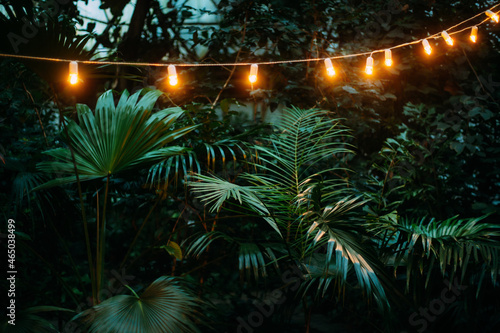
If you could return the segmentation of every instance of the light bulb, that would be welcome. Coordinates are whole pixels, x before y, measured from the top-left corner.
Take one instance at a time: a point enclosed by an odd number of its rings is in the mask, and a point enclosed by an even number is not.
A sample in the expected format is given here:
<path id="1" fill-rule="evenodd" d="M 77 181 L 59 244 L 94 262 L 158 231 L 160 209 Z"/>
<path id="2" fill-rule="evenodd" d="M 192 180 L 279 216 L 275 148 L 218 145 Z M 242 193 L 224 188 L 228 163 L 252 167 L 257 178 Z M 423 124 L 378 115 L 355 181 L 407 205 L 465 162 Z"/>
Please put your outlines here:
<path id="1" fill-rule="evenodd" d="M 257 80 L 258 65 L 256 64 L 252 64 L 250 69 L 249 80 L 251 83 L 255 83 Z"/>
<path id="2" fill-rule="evenodd" d="M 473 26 L 471 29 L 470 40 L 475 43 L 476 43 L 477 39 L 478 28 L 477 26 Z"/>
<path id="3" fill-rule="evenodd" d="M 442 31 L 441 35 L 448 45 L 453 46 L 453 40 L 446 31 Z"/>
<path id="4" fill-rule="evenodd" d="M 497 23 L 499 22 L 499 18 L 498 14 L 495 13 L 490 10 L 487 10 L 485 13 L 487 16 L 491 18 L 491 20 Z"/>
<path id="5" fill-rule="evenodd" d="M 178 84 L 178 79 L 175 66 L 173 65 L 169 65 L 168 68 L 168 74 L 169 84 L 172 86 L 174 86 Z"/>
<path id="6" fill-rule="evenodd" d="M 392 51 L 390 49 L 386 49 L 385 52 L 385 64 L 387 67 L 391 67 L 393 63 L 392 56 Z"/>
<path id="7" fill-rule="evenodd" d="M 326 58 L 324 61 L 326 69 L 328 76 L 334 76 L 336 74 L 330 58 Z"/>
<path id="8" fill-rule="evenodd" d="M 373 65 L 374 61 L 372 57 L 370 55 L 367 59 L 366 63 L 366 67 L 365 70 L 366 74 L 371 75 L 373 74 Z"/>
<path id="9" fill-rule="evenodd" d="M 422 42 L 422 44 L 424 48 L 426 53 L 429 55 L 432 53 L 432 49 L 427 39 L 424 39 Z"/>
<path id="10" fill-rule="evenodd" d="M 71 61 L 69 64 L 69 81 L 71 85 L 73 85 L 77 84 L 79 80 L 78 75 L 78 63 L 75 61 Z"/>

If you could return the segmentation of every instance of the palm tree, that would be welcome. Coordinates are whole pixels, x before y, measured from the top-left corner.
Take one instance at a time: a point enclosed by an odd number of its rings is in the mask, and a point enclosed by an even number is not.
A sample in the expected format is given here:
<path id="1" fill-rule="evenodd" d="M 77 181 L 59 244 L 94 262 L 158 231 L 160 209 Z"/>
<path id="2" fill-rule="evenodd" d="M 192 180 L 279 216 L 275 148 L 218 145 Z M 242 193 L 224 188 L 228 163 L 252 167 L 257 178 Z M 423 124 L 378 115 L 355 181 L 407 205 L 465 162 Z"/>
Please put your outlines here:
<path id="1" fill-rule="evenodd" d="M 226 202 L 238 202 L 263 219 L 274 231 L 273 243 L 279 242 L 286 253 L 285 259 L 298 264 L 306 279 L 302 282 L 307 290 L 307 284 L 321 279 L 318 290 L 324 293 L 330 287 L 333 280 L 344 287 L 351 278 L 349 271 L 353 268 L 360 286 L 378 301 L 380 306 L 386 307 L 388 303 L 384 287 L 390 280 L 381 262 L 374 253 L 374 244 L 368 237 L 357 209 L 366 202 L 359 196 L 354 196 L 345 177 L 348 170 L 341 165 L 340 157 L 353 153 L 341 139 L 349 133 L 338 120 L 329 118 L 329 113 L 325 111 L 292 108 L 277 127 L 277 132 L 264 144 L 255 146 L 258 162 L 253 164 L 256 172 L 243 174 L 245 185 L 235 184 L 213 176 L 197 175 L 198 182 L 191 183 L 192 190 L 211 207 L 211 211 L 219 211 Z M 242 242 L 240 249 L 240 267 L 263 271 L 265 265 L 260 248 L 271 249 L 265 244 L 251 246 Z M 190 251 L 197 253 L 207 247 L 210 236 L 204 235 L 192 244 Z M 211 239 L 221 239 L 220 235 Z"/>
<path id="2" fill-rule="evenodd" d="M 498 236 L 497 226 L 482 222 L 478 219 L 459 219 L 455 217 L 442 221 L 422 219 L 417 223 L 400 216 L 394 211 L 382 216 L 373 215 L 368 205 L 370 195 L 357 194 L 347 181 L 348 170 L 340 163 L 340 156 L 353 153 L 341 139 L 348 134 L 337 119 L 330 119 L 328 111 L 304 110 L 292 108 L 277 127 L 277 132 L 261 144 L 254 147 L 259 163 L 253 163 L 254 173 L 243 174 L 239 179 L 240 183 L 233 183 L 212 175 L 197 175 L 191 186 L 194 193 L 208 204 L 212 212 L 218 212 L 224 207 L 229 209 L 235 205 L 248 209 L 248 216 L 256 216 L 269 225 L 272 236 L 267 233 L 259 239 L 249 239 L 243 235 L 229 235 L 217 230 L 206 232 L 190 243 L 188 253 L 198 256 L 214 242 L 223 240 L 238 247 L 240 270 L 247 270 L 247 276 L 265 277 L 269 271 L 265 268 L 271 263 L 286 261 L 295 263 L 302 272 L 301 286 L 299 296 L 303 297 L 304 311 L 307 311 L 308 294 L 319 300 L 335 289 L 341 294 L 359 285 L 366 295 L 373 297 L 381 309 L 390 309 L 391 298 L 396 301 L 402 294 L 397 291 L 395 278 L 388 275 L 392 266 L 396 277 L 406 279 L 407 284 L 421 274 L 428 280 L 435 267 L 439 267 L 443 277 L 452 277 L 461 270 L 462 279 L 470 262 L 482 264 L 483 275 L 490 272 L 494 282 L 498 268 L 498 241 L 491 237 Z M 406 272 L 402 273 L 397 268 L 406 265 Z"/>
<path id="3" fill-rule="evenodd" d="M 166 146 L 171 142 L 194 129 L 196 125 L 175 128 L 174 124 L 183 116 L 184 111 L 178 107 L 164 109 L 156 112 L 152 111 L 154 105 L 162 93 L 158 91 L 149 91 L 139 100 L 142 90 L 130 96 L 127 91 L 123 92 L 116 107 L 112 91 L 107 91 L 98 99 L 95 112 L 85 105 L 77 105 L 78 123 L 70 119 L 62 135 L 69 148 L 58 148 L 46 152 L 55 161 L 41 162 L 37 166 L 40 171 L 54 173 L 58 176 L 35 189 L 40 189 L 77 182 L 80 187 L 80 181 L 86 181 L 105 178 L 106 180 L 102 220 L 97 219 L 98 224 L 96 254 L 96 264 L 94 268 L 88 232 L 82 199 L 81 199 L 88 258 L 93 285 L 93 297 L 95 302 L 99 302 L 98 296 L 103 276 L 106 222 L 106 204 L 111 177 L 118 173 L 159 161 L 173 155 L 182 153 L 185 149 L 178 146 Z M 139 233 L 145 224 L 145 219 Z"/>

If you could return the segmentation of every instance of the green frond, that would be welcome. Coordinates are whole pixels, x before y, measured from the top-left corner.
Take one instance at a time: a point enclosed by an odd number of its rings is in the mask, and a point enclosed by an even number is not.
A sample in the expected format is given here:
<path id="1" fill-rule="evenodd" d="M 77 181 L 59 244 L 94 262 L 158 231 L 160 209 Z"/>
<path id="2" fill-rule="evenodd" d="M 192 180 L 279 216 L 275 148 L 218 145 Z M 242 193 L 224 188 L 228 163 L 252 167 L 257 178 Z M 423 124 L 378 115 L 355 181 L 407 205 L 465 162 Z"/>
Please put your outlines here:
<path id="1" fill-rule="evenodd" d="M 500 226 L 481 222 L 484 217 L 468 219 L 460 219 L 456 216 L 442 221 L 433 219 L 427 220 L 423 218 L 418 221 L 409 219 L 391 220 L 386 220 L 386 226 L 398 230 L 394 235 L 395 240 L 393 246 L 396 252 L 394 263 L 396 268 L 403 262 L 407 267 L 408 276 L 407 285 L 412 271 L 417 267 L 422 275 L 425 266 L 427 270 L 427 283 L 433 268 L 437 264 L 442 275 L 448 272 L 452 277 L 461 270 L 461 279 L 465 276 L 468 265 L 473 262 L 485 265 L 485 271 L 489 271 L 492 281 L 496 281 L 499 268 L 499 256 L 500 244 L 494 239 L 500 235 L 499 230 Z"/>
<path id="2" fill-rule="evenodd" d="M 168 108 L 152 114 L 152 109 L 157 99 L 162 93 L 158 91 L 149 91 L 139 101 L 140 91 L 130 96 L 127 91 L 123 93 L 116 108 L 112 92 L 107 90 L 98 100 L 94 114 L 86 105 L 77 105 L 77 112 L 79 123 L 69 120 L 67 125 L 68 137 L 63 131 L 63 136 L 72 146 L 77 169 L 81 180 L 89 180 L 103 177 L 144 164 L 152 163 L 183 152 L 185 148 L 177 147 L 164 147 L 170 142 L 194 129 L 197 126 L 190 126 L 173 130 L 172 125 L 185 113 L 179 108 Z M 55 161 L 39 163 L 37 167 L 42 171 L 56 174 L 58 178 L 38 188 L 46 187 L 71 182 L 75 176 L 72 156 L 69 149 L 61 148 L 45 152 L 53 157 Z"/>
<path id="3" fill-rule="evenodd" d="M 363 205 L 366 201 L 361 201 L 359 197 L 352 198 L 348 197 L 333 205 L 326 207 L 310 226 L 307 233 L 311 248 L 323 247 L 327 238 L 324 268 L 329 280 L 333 278 L 328 272 L 331 268 L 332 261 L 334 257 L 334 265 L 335 277 L 339 279 L 338 283 L 341 287 L 347 280 L 348 271 L 353 268 L 360 286 L 368 295 L 373 296 L 381 308 L 389 306 L 384 287 L 390 280 L 382 264 L 375 254 L 373 247 L 361 237 L 362 225 L 360 221 L 351 219 L 350 212 Z M 315 216 L 305 213 L 304 218 L 310 219 Z M 320 280 L 328 286 L 330 282 Z"/>
<path id="4" fill-rule="evenodd" d="M 239 250 L 239 268 L 241 277 L 246 276 L 246 280 L 249 281 L 251 280 L 251 274 L 252 272 L 256 282 L 261 277 L 267 277 L 266 266 L 263 254 L 261 250 L 257 244 L 253 243 L 241 243 Z"/>
<path id="5" fill-rule="evenodd" d="M 113 333 L 124 332 L 151 333 L 178 332 L 198 332 L 195 322 L 197 302 L 196 298 L 179 285 L 177 281 L 170 277 L 163 276 L 154 281 L 139 297 L 135 295 L 117 295 L 106 300 L 90 309 L 83 311 L 72 319 L 79 323 L 90 333 Z"/>
<path id="6" fill-rule="evenodd" d="M 211 231 L 213 232 L 208 232 L 203 234 L 194 240 L 195 241 L 190 242 L 186 248 L 186 255 L 198 257 L 215 241 L 221 239 L 225 240 L 226 242 L 233 243 L 235 242 L 231 237 L 224 233 L 216 231 Z"/>
<path id="7" fill-rule="evenodd" d="M 220 210 L 222 206 L 227 200 L 232 199 L 236 200 L 241 204 L 245 204 L 256 213 L 262 217 L 271 227 L 281 235 L 281 233 L 276 222 L 272 217 L 268 209 L 259 196 L 259 192 L 256 187 L 248 186 L 242 186 L 231 183 L 215 176 L 210 177 L 201 175 L 196 175 L 197 181 L 191 184 L 192 190 L 197 193 L 199 198 L 211 206 L 210 211 L 214 212 Z"/>

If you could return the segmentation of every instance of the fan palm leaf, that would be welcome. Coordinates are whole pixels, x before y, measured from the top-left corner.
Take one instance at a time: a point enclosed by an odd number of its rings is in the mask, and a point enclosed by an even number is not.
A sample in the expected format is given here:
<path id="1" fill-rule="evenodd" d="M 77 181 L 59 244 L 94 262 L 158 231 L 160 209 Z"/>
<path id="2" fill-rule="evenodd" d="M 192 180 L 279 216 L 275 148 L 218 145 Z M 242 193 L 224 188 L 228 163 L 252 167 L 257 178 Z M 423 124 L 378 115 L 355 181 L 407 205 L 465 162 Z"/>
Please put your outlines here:
<path id="1" fill-rule="evenodd" d="M 176 129 L 172 129 L 173 123 L 183 116 L 184 112 L 180 107 L 168 108 L 152 114 L 152 109 L 161 92 L 157 91 L 147 92 L 138 102 L 140 91 L 130 96 L 126 90 L 115 107 L 112 91 L 107 91 L 98 99 L 95 114 L 85 105 L 77 105 L 79 123 L 70 120 L 67 126 L 68 134 L 65 138 L 71 145 L 74 151 L 74 157 L 80 180 L 89 180 L 103 177 L 148 163 L 153 163 L 166 157 L 183 152 L 186 149 L 176 146 L 164 147 L 170 142 L 194 129 L 197 126 L 189 126 Z M 70 150 L 65 148 L 58 148 L 45 153 L 53 157 L 54 161 L 39 163 L 37 167 L 42 171 L 57 174 L 58 178 L 48 182 L 39 188 L 52 186 L 75 182 L 74 167 Z"/>
<path id="2" fill-rule="evenodd" d="M 106 300 L 90 309 L 83 311 L 72 319 L 81 324 L 90 333 L 112 333 L 116 332 L 153 333 L 178 332 L 198 332 L 194 319 L 198 304 L 196 298 L 183 288 L 173 278 L 164 276 L 157 279 L 139 296 L 137 294 L 131 295 L 117 295 Z"/>

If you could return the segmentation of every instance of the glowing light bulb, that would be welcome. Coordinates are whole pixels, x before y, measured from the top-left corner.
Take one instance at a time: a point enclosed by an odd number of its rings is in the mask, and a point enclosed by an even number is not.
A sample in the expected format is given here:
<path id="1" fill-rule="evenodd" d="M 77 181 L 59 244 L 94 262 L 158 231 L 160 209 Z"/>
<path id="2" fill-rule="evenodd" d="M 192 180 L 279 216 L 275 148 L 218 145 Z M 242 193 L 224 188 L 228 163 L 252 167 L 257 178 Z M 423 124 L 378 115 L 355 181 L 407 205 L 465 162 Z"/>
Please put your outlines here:
<path id="1" fill-rule="evenodd" d="M 426 53 L 429 55 L 432 53 L 432 49 L 427 39 L 424 39 L 422 42 L 422 44 L 424 48 Z"/>
<path id="2" fill-rule="evenodd" d="M 172 86 L 174 86 L 178 84 L 178 79 L 175 66 L 173 65 L 169 65 L 168 68 L 168 74 L 169 84 Z"/>
<path id="3" fill-rule="evenodd" d="M 326 69 L 328 76 L 334 76 L 336 74 L 330 58 L 326 58 L 324 61 Z"/>
<path id="4" fill-rule="evenodd" d="M 257 80 L 258 65 L 256 64 L 252 64 L 250 69 L 249 80 L 251 83 L 255 83 Z"/>
<path id="5" fill-rule="evenodd" d="M 470 39 L 472 42 L 476 43 L 477 39 L 478 28 L 477 26 L 473 26 L 471 30 Z"/>
<path id="6" fill-rule="evenodd" d="M 390 49 L 386 49 L 385 52 L 385 64 L 387 67 L 391 67 L 393 64 L 392 55 L 392 51 Z"/>
<path id="7" fill-rule="evenodd" d="M 365 70 L 366 74 L 371 75 L 373 74 L 373 67 L 374 61 L 372 57 L 370 55 L 367 59 L 366 64 L 366 66 Z"/>
<path id="8" fill-rule="evenodd" d="M 78 63 L 75 61 L 71 61 L 69 64 L 69 81 L 71 85 L 73 85 L 77 84 L 79 80 L 78 75 Z"/>
<path id="9" fill-rule="evenodd" d="M 491 18 L 491 20 L 497 23 L 499 22 L 499 15 L 495 13 L 490 10 L 487 10 L 485 13 L 487 16 Z"/>
<path id="10" fill-rule="evenodd" d="M 442 31 L 441 35 L 448 45 L 453 46 L 454 41 L 453 40 L 446 31 Z"/>

